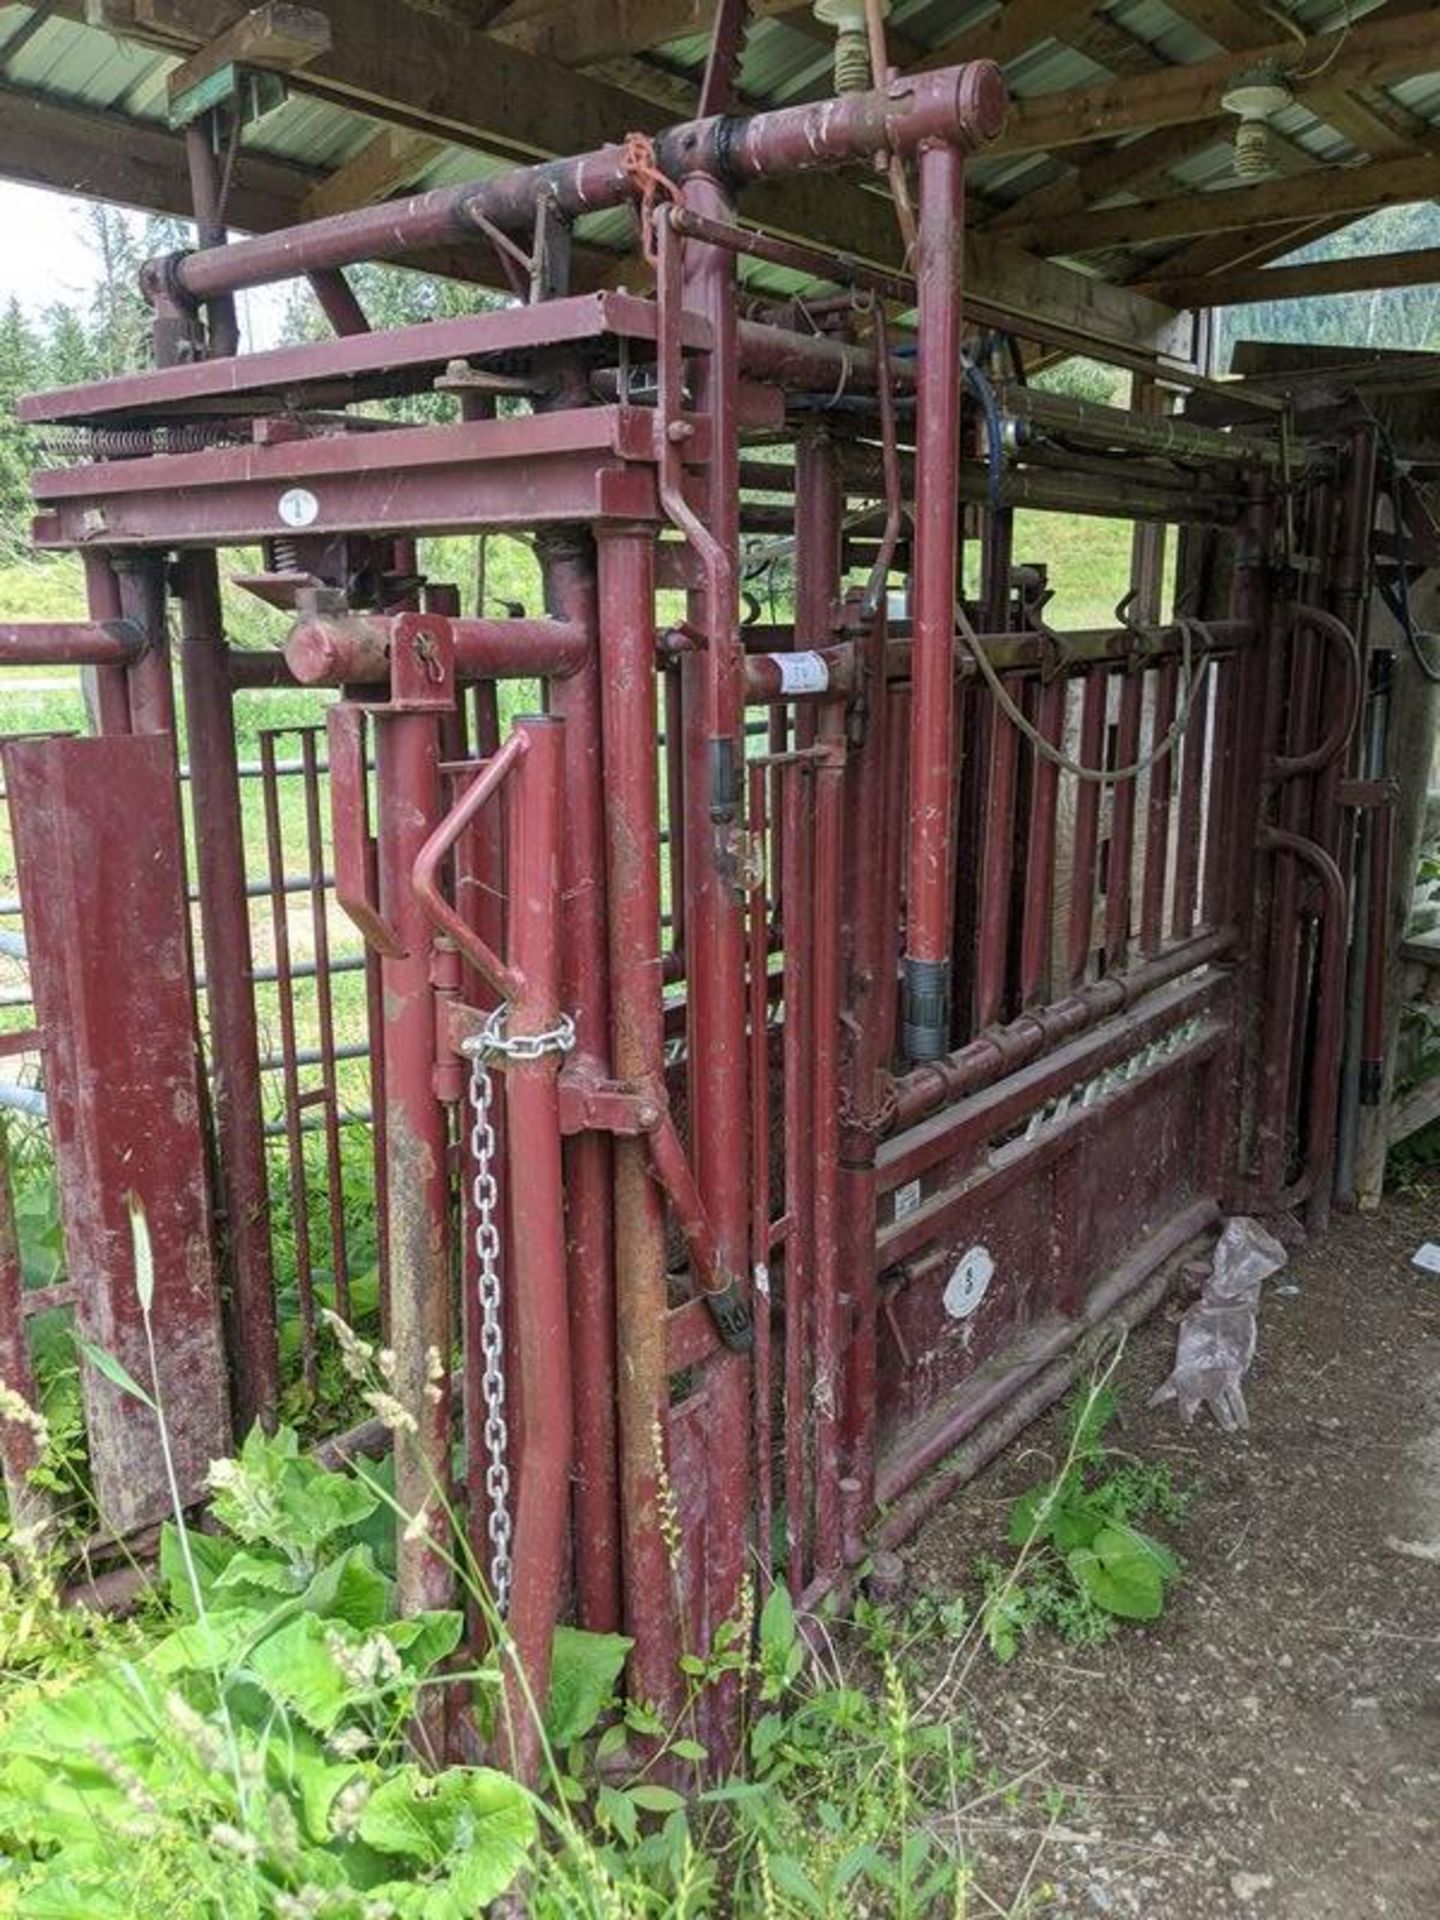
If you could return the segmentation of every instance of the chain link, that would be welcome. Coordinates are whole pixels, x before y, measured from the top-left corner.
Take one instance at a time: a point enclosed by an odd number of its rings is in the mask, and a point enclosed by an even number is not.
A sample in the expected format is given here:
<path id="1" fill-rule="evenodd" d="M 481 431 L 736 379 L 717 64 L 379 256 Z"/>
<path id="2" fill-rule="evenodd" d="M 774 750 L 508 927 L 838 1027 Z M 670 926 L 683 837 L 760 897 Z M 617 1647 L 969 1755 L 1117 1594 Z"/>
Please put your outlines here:
<path id="1" fill-rule="evenodd" d="M 554 1027 L 536 1035 L 508 1036 L 503 1029 L 508 1009 L 503 1003 L 490 1013 L 479 1033 L 464 1043 L 461 1051 L 470 1058 L 472 1194 L 480 1312 L 481 1394 L 485 1412 L 483 1434 L 486 1457 L 485 1489 L 488 1503 L 489 1581 L 494 1604 L 501 1618 L 508 1616 L 513 1577 L 513 1526 L 510 1501 L 509 1442 L 504 1353 L 502 1250 L 497 1222 L 498 1188 L 495 1173 L 496 1138 L 492 1119 L 493 1091 L 492 1069 L 514 1061 L 533 1061 L 552 1051 L 569 1052 L 575 1043 L 575 1028 L 569 1017 L 562 1015 Z"/>

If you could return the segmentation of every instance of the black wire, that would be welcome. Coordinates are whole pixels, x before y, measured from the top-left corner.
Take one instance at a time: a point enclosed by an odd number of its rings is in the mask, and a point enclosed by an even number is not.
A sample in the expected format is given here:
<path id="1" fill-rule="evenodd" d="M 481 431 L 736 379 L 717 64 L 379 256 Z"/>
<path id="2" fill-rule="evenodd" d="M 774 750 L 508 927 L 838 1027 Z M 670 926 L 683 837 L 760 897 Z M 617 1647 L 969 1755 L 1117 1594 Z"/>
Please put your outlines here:
<path id="1" fill-rule="evenodd" d="M 1376 577 L 1382 597 L 1401 628 L 1418 667 L 1430 683 L 1440 685 L 1440 666 L 1426 653 L 1421 634 L 1415 625 L 1411 603 L 1408 564 L 1408 537 L 1400 490 L 1400 468 L 1393 442 L 1383 424 L 1376 420 L 1379 445 L 1385 468 L 1387 489 L 1391 501 L 1397 560 L 1397 579 L 1394 588 L 1377 571 Z"/>

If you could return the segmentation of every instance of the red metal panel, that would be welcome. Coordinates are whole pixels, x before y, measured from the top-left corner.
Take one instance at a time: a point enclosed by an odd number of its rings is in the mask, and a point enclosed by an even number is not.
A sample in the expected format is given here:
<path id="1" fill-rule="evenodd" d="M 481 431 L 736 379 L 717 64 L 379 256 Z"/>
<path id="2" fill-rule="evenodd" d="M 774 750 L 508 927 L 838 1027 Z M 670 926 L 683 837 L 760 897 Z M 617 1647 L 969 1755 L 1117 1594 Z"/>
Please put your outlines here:
<path id="1" fill-rule="evenodd" d="M 209 1461 L 229 1445 L 229 1432 L 186 927 L 184 876 L 168 738 L 134 737 L 8 741 L 4 756 L 54 1144 L 79 1331 L 149 1388 L 152 1382 L 132 1253 L 126 1196 L 138 1195 L 148 1218 L 155 1268 L 153 1315 L 159 1348 L 158 1389 L 166 1408 L 179 1487 L 196 1495 Z M 124 1532 L 157 1519 L 169 1508 L 152 1414 L 86 1365 L 84 1381 L 95 1488 L 107 1525 Z"/>

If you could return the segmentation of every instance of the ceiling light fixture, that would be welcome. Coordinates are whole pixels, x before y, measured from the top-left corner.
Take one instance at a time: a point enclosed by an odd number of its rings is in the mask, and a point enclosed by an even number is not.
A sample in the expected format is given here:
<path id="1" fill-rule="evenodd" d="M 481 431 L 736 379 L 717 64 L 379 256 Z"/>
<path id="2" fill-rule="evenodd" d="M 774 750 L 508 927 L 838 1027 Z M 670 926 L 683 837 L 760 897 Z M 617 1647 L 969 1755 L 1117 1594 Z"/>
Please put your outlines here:
<path id="1" fill-rule="evenodd" d="M 872 84 L 872 76 L 865 0 L 814 0 L 813 13 L 818 21 L 835 29 L 837 36 L 834 60 L 835 91 L 841 95 L 867 91 Z M 881 18 L 890 12 L 890 0 L 881 0 Z"/>
<path id="2" fill-rule="evenodd" d="M 1238 74 L 1222 96 L 1221 107 L 1239 118 L 1234 140 L 1234 171 L 1238 178 L 1249 180 L 1268 174 L 1273 168 L 1269 124 L 1274 116 L 1293 103 L 1294 95 L 1288 77 L 1278 61 L 1272 60 L 1261 63 Z"/>

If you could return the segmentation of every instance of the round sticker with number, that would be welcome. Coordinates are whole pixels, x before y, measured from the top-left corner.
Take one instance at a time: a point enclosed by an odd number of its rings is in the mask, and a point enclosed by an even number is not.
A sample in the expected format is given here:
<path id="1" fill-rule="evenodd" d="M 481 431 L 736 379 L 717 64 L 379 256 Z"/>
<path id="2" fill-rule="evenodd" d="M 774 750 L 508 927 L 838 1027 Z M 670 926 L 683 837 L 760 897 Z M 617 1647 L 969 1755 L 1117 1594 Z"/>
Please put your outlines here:
<path id="1" fill-rule="evenodd" d="M 304 528 L 313 524 L 319 515 L 319 503 L 314 493 L 302 486 L 285 490 L 278 500 L 278 515 L 287 526 L 294 528 Z"/>
<path id="2" fill-rule="evenodd" d="M 995 1272 L 995 1263 L 989 1250 L 981 1244 L 967 1250 L 956 1263 L 945 1288 L 943 1302 L 947 1314 L 954 1319 L 964 1319 L 973 1314 L 982 1302 Z"/>

